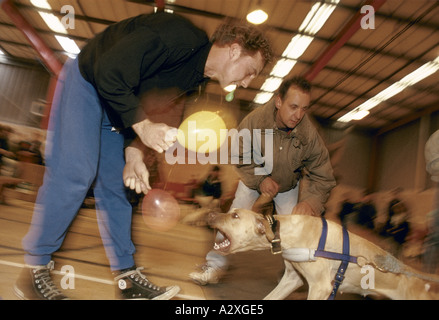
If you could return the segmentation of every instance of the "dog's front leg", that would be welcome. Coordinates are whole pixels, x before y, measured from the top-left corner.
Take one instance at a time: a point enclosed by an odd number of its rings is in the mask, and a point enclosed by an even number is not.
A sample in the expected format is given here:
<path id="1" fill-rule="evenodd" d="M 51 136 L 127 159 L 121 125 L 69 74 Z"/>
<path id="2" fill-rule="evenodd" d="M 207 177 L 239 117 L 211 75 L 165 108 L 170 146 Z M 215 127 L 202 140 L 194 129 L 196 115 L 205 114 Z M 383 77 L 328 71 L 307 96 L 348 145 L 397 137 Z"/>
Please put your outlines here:
<path id="1" fill-rule="evenodd" d="M 283 276 L 279 283 L 263 300 L 281 300 L 285 299 L 288 295 L 304 284 L 302 280 L 299 275 L 293 267 L 291 262 L 284 260 L 285 266 L 285 271 Z"/>
<path id="2" fill-rule="evenodd" d="M 307 299 L 310 300 L 327 300 L 330 295 L 332 291 L 332 286 L 325 283 L 323 284 L 314 284 L 310 285 Z"/>

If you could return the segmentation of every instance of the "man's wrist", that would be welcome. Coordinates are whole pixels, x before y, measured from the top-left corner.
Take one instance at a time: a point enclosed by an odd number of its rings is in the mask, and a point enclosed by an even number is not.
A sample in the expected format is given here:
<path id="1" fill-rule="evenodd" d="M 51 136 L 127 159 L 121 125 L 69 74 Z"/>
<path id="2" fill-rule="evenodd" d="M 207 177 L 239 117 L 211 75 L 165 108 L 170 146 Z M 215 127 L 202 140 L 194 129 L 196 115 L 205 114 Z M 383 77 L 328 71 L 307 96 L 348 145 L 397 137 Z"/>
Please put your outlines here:
<path id="1" fill-rule="evenodd" d="M 142 160 L 143 162 L 144 155 L 142 150 L 132 145 L 129 145 L 125 150 L 125 157 L 127 162 L 132 161 L 138 160 Z"/>
<path id="2" fill-rule="evenodd" d="M 142 131 L 142 128 L 146 125 L 148 125 L 152 123 L 152 121 L 148 119 L 145 119 L 132 125 L 133 130 L 138 134 Z"/>

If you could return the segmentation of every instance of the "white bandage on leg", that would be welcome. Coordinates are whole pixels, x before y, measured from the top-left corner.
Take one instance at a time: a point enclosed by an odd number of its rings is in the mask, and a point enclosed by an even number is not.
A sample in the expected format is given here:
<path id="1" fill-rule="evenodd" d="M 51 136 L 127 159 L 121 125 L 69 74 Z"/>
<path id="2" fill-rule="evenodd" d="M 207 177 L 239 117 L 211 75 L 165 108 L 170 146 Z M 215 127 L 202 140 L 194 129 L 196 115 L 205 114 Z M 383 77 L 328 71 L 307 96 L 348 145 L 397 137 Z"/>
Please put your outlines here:
<path id="1" fill-rule="evenodd" d="M 315 251 L 314 249 L 304 248 L 292 248 L 288 249 L 283 249 L 282 253 L 282 257 L 285 259 L 289 261 L 296 262 L 301 262 L 316 261 L 316 260 L 314 256 Z"/>

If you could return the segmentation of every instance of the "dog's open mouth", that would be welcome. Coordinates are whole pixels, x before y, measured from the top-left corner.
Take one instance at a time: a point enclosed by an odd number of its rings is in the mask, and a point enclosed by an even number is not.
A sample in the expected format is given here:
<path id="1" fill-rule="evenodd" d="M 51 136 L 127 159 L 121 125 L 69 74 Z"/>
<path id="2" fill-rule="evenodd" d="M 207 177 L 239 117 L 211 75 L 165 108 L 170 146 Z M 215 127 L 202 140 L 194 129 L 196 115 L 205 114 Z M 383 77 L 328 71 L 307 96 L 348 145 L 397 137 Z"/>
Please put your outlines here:
<path id="1" fill-rule="evenodd" d="M 224 253 L 226 252 L 230 249 L 231 243 L 230 239 L 227 236 L 227 235 L 219 230 L 218 229 L 218 234 L 219 232 L 222 236 L 223 240 L 220 242 L 215 242 L 213 249 Z"/>

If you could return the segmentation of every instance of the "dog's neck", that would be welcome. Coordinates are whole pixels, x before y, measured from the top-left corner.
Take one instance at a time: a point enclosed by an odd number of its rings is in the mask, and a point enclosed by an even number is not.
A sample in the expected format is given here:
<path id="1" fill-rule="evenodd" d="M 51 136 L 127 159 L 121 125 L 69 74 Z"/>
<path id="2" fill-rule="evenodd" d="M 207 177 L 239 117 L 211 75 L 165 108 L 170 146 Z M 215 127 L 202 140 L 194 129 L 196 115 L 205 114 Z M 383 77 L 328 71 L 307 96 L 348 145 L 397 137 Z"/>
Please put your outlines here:
<path id="1" fill-rule="evenodd" d="M 294 247 L 298 247 L 311 248 L 316 247 L 315 239 L 317 239 L 320 237 L 310 237 L 304 234 L 312 230 L 318 235 L 321 233 L 322 229 L 321 221 L 320 217 L 307 216 L 294 214 L 296 215 L 276 215 L 275 218 L 280 224 L 280 235 L 282 247 L 286 249 Z M 288 237 L 282 237 L 283 234 L 288 234 Z M 303 228 L 306 223 L 307 228 Z"/>

